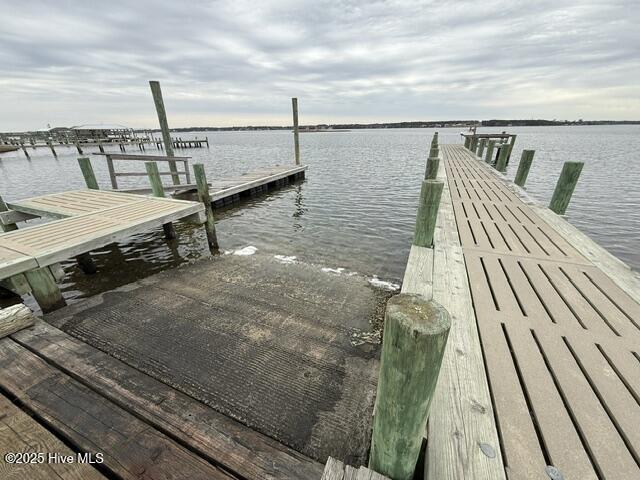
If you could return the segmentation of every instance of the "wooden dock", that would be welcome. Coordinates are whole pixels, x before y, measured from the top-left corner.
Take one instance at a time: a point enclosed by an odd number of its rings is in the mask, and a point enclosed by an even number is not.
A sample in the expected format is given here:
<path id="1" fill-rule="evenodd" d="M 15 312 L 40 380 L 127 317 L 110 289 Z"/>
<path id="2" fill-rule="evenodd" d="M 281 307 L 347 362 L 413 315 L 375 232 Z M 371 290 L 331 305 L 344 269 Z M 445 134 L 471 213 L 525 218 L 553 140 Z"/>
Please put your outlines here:
<path id="1" fill-rule="evenodd" d="M 639 276 L 557 215 L 532 201 L 522 190 L 461 145 L 443 145 L 440 178 L 446 181 L 439 216 L 433 267 L 433 294 L 458 320 L 453 326 L 428 426 L 427 479 L 454 478 L 507 478 L 511 479 L 586 478 L 640 479 L 640 435 L 636 426 L 640 420 L 640 283 Z"/>

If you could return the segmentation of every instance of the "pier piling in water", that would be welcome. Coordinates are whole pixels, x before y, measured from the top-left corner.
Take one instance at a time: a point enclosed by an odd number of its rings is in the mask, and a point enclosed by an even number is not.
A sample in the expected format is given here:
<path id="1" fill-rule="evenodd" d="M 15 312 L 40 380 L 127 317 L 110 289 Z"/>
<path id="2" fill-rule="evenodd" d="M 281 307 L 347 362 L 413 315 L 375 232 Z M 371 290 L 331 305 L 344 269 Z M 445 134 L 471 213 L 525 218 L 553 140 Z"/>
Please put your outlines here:
<path id="1" fill-rule="evenodd" d="M 158 81 L 151 81 L 149 82 L 162 134 L 163 140 L 163 145 L 166 152 L 166 156 L 170 157 L 174 157 L 173 145 L 168 124 L 167 118 L 160 85 Z M 174 185 L 180 185 L 180 180 L 177 171 L 177 166 L 175 162 L 169 162 L 169 167 L 172 174 L 172 181 Z"/>
<path id="2" fill-rule="evenodd" d="M 549 207 L 553 211 L 557 214 L 564 215 L 569 204 L 584 164 L 583 162 L 565 162 L 553 194 Z"/>
<path id="3" fill-rule="evenodd" d="M 496 162 L 496 169 L 501 172 L 505 172 L 508 162 L 509 152 L 510 150 L 508 145 L 504 144 L 499 148 L 498 158 Z"/>
<path id="4" fill-rule="evenodd" d="M 417 246 L 426 247 L 431 247 L 433 244 L 433 238 L 439 205 L 444 184 L 442 181 L 434 180 L 423 180 L 422 185 L 418 210 L 413 244 Z"/>
<path id="5" fill-rule="evenodd" d="M 477 152 L 477 156 L 481 158 L 482 158 L 487 142 L 487 140 L 488 139 L 484 138 L 480 140 Z"/>
<path id="6" fill-rule="evenodd" d="M 67 305 L 53 275 L 49 267 L 42 267 L 25 272 L 24 274 L 31 289 L 32 293 L 43 312 L 47 313 Z"/>
<path id="7" fill-rule="evenodd" d="M 415 294 L 400 294 L 388 300 L 385 316 L 381 362 L 374 420 L 369 468 L 389 477 L 394 480 L 412 480 L 420 452 L 430 405 L 435 389 L 451 324 L 448 312 L 437 303 Z"/>
<path id="8" fill-rule="evenodd" d="M 493 159 L 493 157 L 496 141 L 494 140 L 489 140 L 486 154 L 485 158 L 485 162 L 488 163 L 492 163 Z"/>
<path id="9" fill-rule="evenodd" d="M 158 163 L 150 161 L 145 163 L 145 166 L 150 182 L 152 190 L 154 196 L 159 197 L 165 197 L 164 189 L 162 183 L 157 164 Z M 176 238 L 176 234 L 172 221 L 163 225 L 164 234 L 166 239 L 172 239 Z"/>
<path id="10" fill-rule="evenodd" d="M 93 168 L 89 158 L 85 157 L 79 157 L 78 162 L 84 178 L 86 185 L 88 189 L 92 189 L 99 190 L 99 186 L 97 182 Z"/>
<path id="11" fill-rule="evenodd" d="M 197 185 L 198 199 L 204 204 L 205 208 L 206 219 L 205 226 L 209 247 L 214 250 L 219 250 L 219 245 L 216 232 L 214 215 L 209 191 L 209 187 L 206 176 L 203 164 L 198 163 L 193 165 L 194 173 Z"/>
<path id="12" fill-rule="evenodd" d="M 52 143 L 53 142 L 47 141 L 47 145 L 51 150 L 52 154 L 57 158 L 57 154 L 55 149 Z"/>
<path id="13" fill-rule="evenodd" d="M 437 131 L 432 139 L 430 151 L 426 166 L 425 175 L 425 180 L 435 180 L 437 176 L 439 165 L 439 154 L 438 137 Z"/>
<path id="14" fill-rule="evenodd" d="M 300 166 L 300 156 L 299 133 L 298 105 L 298 98 L 292 98 L 293 120 L 294 145 L 295 155 L 295 164 Z"/>
<path id="15" fill-rule="evenodd" d="M 524 187 L 533 159 L 535 152 L 534 150 L 523 150 L 517 172 L 513 182 L 521 187 Z"/>

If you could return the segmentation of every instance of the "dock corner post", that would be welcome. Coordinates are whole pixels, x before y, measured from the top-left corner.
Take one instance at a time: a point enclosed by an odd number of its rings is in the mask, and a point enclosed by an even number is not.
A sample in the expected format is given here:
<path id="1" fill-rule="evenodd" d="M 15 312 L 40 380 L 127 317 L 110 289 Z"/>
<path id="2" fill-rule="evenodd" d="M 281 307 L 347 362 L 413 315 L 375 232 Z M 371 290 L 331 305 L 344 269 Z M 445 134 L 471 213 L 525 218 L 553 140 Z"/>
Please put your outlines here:
<path id="1" fill-rule="evenodd" d="M 152 161 L 145 162 L 145 166 L 150 182 L 153 194 L 156 197 L 165 197 L 164 189 L 158 168 L 157 163 Z M 172 222 L 169 222 L 163 225 L 163 227 L 165 238 L 170 240 L 176 238 L 176 233 Z"/>
<path id="2" fill-rule="evenodd" d="M 534 157 L 535 151 L 533 150 L 523 150 L 522 153 L 521 158 L 515 178 L 514 183 L 521 187 L 524 187 Z"/>
<path id="3" fill-rule="evenodd" d="M 508 145 L 502 145 L 499 150 L 499 153 L 495 168 L 499 171 L 504 173 L 506 171 L 507 163 L 508 163 L 509 149 Z"/>
<path id="4" fill-rule="evenodd" d="M 43 312 L 46 313 L 65 306 L 66 303 L 53 275 L 48 267 L 42 267 L 34 270 L 28 271 L 24 274 L 31 289 L 33 295 Z"/>
<path id="5" fill-rule="evenodd" d="M 399 294 L 389 300 L 386 307 L 380 370 L 373 427 L 369 468 L 394 480 L 409 480 L 413 478 L 423 439 L 430 406 L 436 386 L 451 324 L 449 314 L 441 305 L 422 296 L 413 294 Z"/>
<path id="6" fill-rule="evenodd" d="M 95 175 L 90 159 L 87 157 L 79 157 L 78 162 L 84 178 L 87 188 L 90 189 L 99 190 L 99 186 L 96 179 Z"/>
<path id="7" fill-rule="evenodd" d="M 564 215 L 569 204 L 584 164 L 583 162 L 565 162 L 553 194 L 549 207 L 553 211 L 559 215 Z"/>
<path id="8" fill-rule="evenodd" d="M 168 124 L 167 117 L 160 85 L 159 81 L 149 81 L 150 86 L 157 114 L 161 130 L 166 156 L 170 157 L 174 157 L 173 145 Z M 174 185 L 180 185 L 180 180 L 177 171 L 177 166 L 175 162 L 169 161 L 169 167 L 172 174 L 172 180 Z"/>
<path id="9" fill-rule="evenodd" d="M 213 212 L 212 204 L 209 192 L 209 188 L 203 164 L 199 163 L 193 165 L 194 173 L 196 179 L 198 196 L 199 201 L 203 203 L 205 207 L 206 220 L 205 225 L 208 243 L 211 250 L 219 250 L 219 245 L 216 232 L 214 215 Z"/>
<path id="10" fill-rule="evenodd" d="M 294 143 L 295 157 L 295 164 L 300 166 L 300 156 L 299 133 L 298 106 L 298 99 L 295 97 L 292 98 L 293 122 Z"/>
<path id="11" fill-rule="evenodd" d="M 421 191 L 417 215 L 413 244 L 422 247 L 432 247 L 439 205 L 444 184 L 444 181 L 428 179 L 423 181 Z"/>

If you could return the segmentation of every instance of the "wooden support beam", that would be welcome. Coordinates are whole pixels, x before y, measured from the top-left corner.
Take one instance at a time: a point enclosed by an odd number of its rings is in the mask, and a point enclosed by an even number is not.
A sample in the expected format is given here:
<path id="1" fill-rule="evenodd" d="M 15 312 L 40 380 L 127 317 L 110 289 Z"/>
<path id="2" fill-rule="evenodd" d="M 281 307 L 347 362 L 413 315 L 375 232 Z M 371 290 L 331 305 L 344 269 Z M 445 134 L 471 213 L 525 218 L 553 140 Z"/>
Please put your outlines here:
<path id="1" fill-rule="evenodd" d="M 300 156 L 299 133 L 298 108 L 298 98 L 292 98 L 293 120 L 294 147 L 295 155 L 295 164 L 300 166 Z"/>
<path id="2" fill-rule="evenodd" d="M 521 187 L 524 187 L 533 159 L 535 152 L 534 150 L 523 150 L 517 172 L 513 182 Z"/>
<path id="3" fill-rule="evenodd" d="M 118 189 L 117 179 L 113 162 L 111 155 L 107 154 L 106 157 L 107 165 L 110 178 L 110 181 L 113 189 L 116 190 Z"/>
<path id="4" fill-rule="evenodd" d="M 583 162 L 565 162 L 553 194 L 549 207 L 553 211 L 557 214 L 564 215 L 569 204 L 584 164 Z"/>
<path id="5" fill-rule="evenodd" d="M 0 230 L 3 232 L 7 232 L 14 231 L 18 229 L 17 225 L 14 223 L 0 223 Z M 6 212 L 10 211 L 6 204 L 1 195 L 0 197 L 0 212 Z"/>
<path id="6" fill-rule="evenodd" d="M 46 313 L 67 305 L 52 273 L 48 267 L 43 267 L 31 271 L 25 272 L 25 276 L 31 288 L 33 295 L 43 312 Z"/>
<path id="7" fill-rule="evenodd" d="M 219 245 L 216 232 L 214 215 L 213 212 L 212 204 L 209 192 L 209 188 L 203 164 L 198 163 L 193 165 L 197 185 L 198 199 L 204 204 L 206 217 L 205 227 L 209 246 L 212 250 L 219 250 Z"/>
<path id="8" fill-rule="evenodd" d="M 79 157 L 78 162 L 84 178 L 87 188 L 90 189 L 99 190 L 99 188 L 91 162 L 88 157 Z"/>
<path id="9" fill-rule="evenodd" d="M 389 477 L 394 480 L 413 480 L 416 464 L 419 456 L 432 397 L 435 389 L 451 324 L 448 312 L 439 304 L 414 294 L 400 294 L 390 299 L 386 308 L 379 380 L 378 385 L 369 468 Z"/>
<path id="10" fill-rule="evenodd" d="M 164 189 L 156 162 L 145 162 L 145 166 L 151 185 L 152 191 L 154 196 L 164 198 L 165 196 Z M 172 239 L 176 238 L 176 234 L 172 221 L 163 225 L 164 234 L 166 239 Z"/>
<path id="11" fill-rule="evenodd" d="M 161 88 L 158 81 L 151 81 L 149 82 L 161 129 L 164 146 L 167 156 L 174 157 L 173 144 L 170 134 Z M 174 185 L 180 185 L 180 180 L 177 171 L 177 167 L 174 161 L 169 163 L 170 170 L 173 174 L 172 179 Z"/>
<path id="12" fill-rule="evenodd" d="M 23 303 L 0 309 L 0 338 L 5 337 L 25 328 L 32 326 L 35 322 L 31 311 Z"/>
<path id="13" fill-rule="evenodd" d="M 422 185 L 415 229 L 413 244 L 422 247 L 431 247 L 433 244 L 433 238 L 436 222 L 438 210 L 444 183 L 438 180 L 423 180 Z"/>

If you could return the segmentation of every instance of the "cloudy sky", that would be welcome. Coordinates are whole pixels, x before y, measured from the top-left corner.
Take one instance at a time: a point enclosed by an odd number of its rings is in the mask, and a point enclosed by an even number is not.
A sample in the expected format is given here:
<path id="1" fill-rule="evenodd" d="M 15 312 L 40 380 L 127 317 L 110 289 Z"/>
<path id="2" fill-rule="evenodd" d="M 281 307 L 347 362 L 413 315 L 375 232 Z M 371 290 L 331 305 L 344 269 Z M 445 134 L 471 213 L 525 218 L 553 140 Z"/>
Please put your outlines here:
<path id="1" fill-rule="evenodd" d="M 147 80 L 160 80 L 171 126 L 209 125 L 290 124 L 290 96 L 300 97 L 301 123 L 323 123 L 486 118 L 640 119 L 640 2 L 636 0 L 575 1 L 571 0 L 397 1 L 286 0 L 270 1 L 124 1 L 0 0 L 0 131 L 6 131 L 91 123 L 120 123 L 135 127 L 157 126 Z"/>

